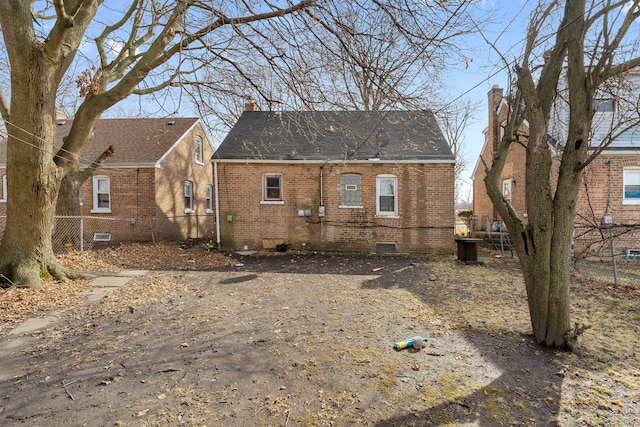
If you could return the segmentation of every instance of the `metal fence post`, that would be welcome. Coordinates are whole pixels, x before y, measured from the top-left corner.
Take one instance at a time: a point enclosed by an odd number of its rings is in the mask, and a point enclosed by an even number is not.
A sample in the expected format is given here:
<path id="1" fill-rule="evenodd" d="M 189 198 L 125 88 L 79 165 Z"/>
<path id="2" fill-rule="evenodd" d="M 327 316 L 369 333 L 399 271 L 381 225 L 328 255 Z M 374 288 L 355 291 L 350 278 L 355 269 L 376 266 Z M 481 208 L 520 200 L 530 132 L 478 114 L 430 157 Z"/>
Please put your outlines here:
<path id="1" fill-rule="evenodd" d="M 84 249 L 84 218 L 81 214 L 80 219 L 80 251 L 82 252 Z"/>

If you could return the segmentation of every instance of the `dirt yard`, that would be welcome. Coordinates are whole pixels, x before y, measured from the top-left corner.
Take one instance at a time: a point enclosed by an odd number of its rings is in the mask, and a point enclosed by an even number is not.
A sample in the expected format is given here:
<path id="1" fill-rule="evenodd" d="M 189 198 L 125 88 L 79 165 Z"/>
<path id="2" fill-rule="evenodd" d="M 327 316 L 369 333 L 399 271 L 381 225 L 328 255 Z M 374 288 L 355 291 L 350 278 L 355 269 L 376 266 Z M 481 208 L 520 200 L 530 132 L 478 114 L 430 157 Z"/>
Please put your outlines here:
<path id="1" fill-rule="evenodd" d="M 0 289 L 0 336 L 6 341 L 9 331 L 28 318 L 56 315 L 57 323 L 29 335 L 34 345 L 2 351 L 0 378 L 0 426 L 259 426 L 629 426 L 640 425 L 640 291 L 577 281 L 572 285 L 573 320 L 590 325 L 573 353 L 557 352 L 535 345 L 531 336 L 522 279 L 515 260 L 484 253 L 485 266 L 466 266 L 450 258 L 426 258 L 395 256 L 341 256 L 294 252 L 232 256 L 176 245 L 131 246 L 61 256 L 62 262 L 75 268 L 106 274 L 133 267 L 150 271 L 93 303 L 80 293 L 88 289 L 88 282 L 48 283 L 42 290 Z M 424 348 L 393 350 L 393 343 L 417 335 L 427 338 Z"/>

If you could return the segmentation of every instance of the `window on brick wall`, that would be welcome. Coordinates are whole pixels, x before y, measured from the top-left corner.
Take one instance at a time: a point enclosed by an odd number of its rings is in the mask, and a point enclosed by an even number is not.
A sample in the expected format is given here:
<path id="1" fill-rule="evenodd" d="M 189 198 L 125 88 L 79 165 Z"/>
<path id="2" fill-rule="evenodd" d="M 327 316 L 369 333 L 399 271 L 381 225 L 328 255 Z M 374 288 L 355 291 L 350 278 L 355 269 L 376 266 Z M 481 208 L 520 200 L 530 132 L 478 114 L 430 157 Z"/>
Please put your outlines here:
<path id="1" fill-rule="evenodd" d="M 623 204 L 640 204 L 640 167 L 635 168 L 625 168 L 623 176 L 623 187 L 624 191 L 623 198 Z"/>
<path id="2" fill-rule="evenodd" d="M 509 203 L 511 203 L 512 199 L 512 180 L 510 179 L 504 179 L 506 180 L 502 180 L 502 194 L 505 200 Z"/>
<path id="3" fill-rule="evenodd" d="M 200 136 L 196 136 L 194 140 L 195 158 L 195 162 L 199 164 L 203 164 L 203 141 L 201 137 Z"/>
<path id="4" fill-rule="evenodd" d="M 206 211 L 208 213 L 212 213 L 213 211 L 213 188 L 210 184 L 205 187 L 205 191 Z"/>
<path id="5" fill-rule="evenodd" d="M 377 201 L 376 206 L 376 215 L 393 217 L 398 216 L 397 182 L 397 177 L 394 175 L 378 175 L 376 178 L 376 197 Z"/>
<path id="6" fill-rule="evenodd" d="M 93 176 L 93 207 L 91 212 L 98 213 L 111 213 L 110 194 L 110 178 L 107 176 Z"/>
<path id="7" fill-rule="evenodd" d="M 261 203 L 283 203 L 282 192 L 282 175 L 278 173 L 267 173 L 262 175 L 262 199 Z"/>
<path id="8" fill-rule="evenodd" d="M 184 184 L 184 191 L 185 213 L 193 213 L 193 202 L 194 204 L 193 197 L 193 185 L 192 181 L 185 181 Z"/>
<path id="9" fill-rule="evenodd" d="M 2 202 L 6 203 L 7 199 L 7 192 L 6 175 L 3 175 L 2 178 L 1 188 L 0 189 L 2 193 L 1 192 L 0 198 L 0 202 Z"/>
<path id="10" fill-rule="evenodd" d="M 342 174 L 340 178 L 340 207 L 362 207 L 361 196 L 362 193 L 361 188 L 361 175 L 357 174 Z"/>

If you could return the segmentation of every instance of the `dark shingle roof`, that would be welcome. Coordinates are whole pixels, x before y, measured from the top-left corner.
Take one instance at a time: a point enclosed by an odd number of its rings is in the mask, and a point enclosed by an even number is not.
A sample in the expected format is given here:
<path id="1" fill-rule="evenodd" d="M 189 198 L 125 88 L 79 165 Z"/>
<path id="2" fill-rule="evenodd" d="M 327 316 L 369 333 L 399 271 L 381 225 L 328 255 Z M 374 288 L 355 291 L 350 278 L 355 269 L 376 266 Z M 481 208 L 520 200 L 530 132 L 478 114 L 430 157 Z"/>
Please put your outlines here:
<path id="1" fill-rule="evenodd" d="M 114 155 L 105 161 L 103 165 L 114 167 L 121 165 L 128 165 L 151 166 L 160 160 L 174 145 L 184 135 L 198 122 L 199 118 L 114 118 L 112 119 L 100 119 L 95 126 L 92 138 L 81 155 L 81 164 L 89 164 L 94 160 L 108 147 L 112 145 L 115 151 Z M 62 143 L 62 138 L 69 134 L 73 120 L 57 120 L 56 135 L 56 146 L 60 147 Z M 6 139 L 0 143 L 0 163 L 6 163 Z"/>
<path id="2" fill-rule="evenodd" d="M 277 112 L 245 111 L 214 154 L 213 159 L 240 160 L 339 161 L 359 161 L 378 158 L 382 161 L 455 161 L 452 153 L 431 111 L 361 111 Z"/>

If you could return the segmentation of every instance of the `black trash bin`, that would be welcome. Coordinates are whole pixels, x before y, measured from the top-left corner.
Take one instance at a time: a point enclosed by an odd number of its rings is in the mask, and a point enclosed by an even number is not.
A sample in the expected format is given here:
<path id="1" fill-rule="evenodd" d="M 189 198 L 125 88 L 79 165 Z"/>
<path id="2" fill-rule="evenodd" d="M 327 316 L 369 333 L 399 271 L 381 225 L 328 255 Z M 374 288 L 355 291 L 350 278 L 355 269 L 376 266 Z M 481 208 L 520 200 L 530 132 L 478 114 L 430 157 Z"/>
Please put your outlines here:
<path id="1" fill-rule="evenodd" d="M 484 264 L 483 261 L 478 259 L 478 244 L 484 240 L 480 238 L 456 238 L 455 240 L 457 244 L 457 254 L 458 260 L 465 262 L 465 264 Z"/>

